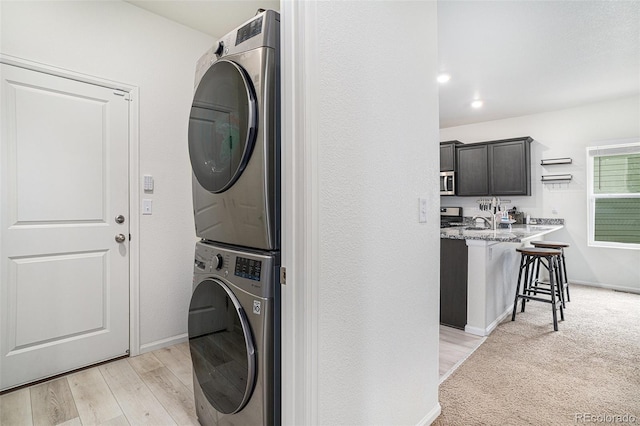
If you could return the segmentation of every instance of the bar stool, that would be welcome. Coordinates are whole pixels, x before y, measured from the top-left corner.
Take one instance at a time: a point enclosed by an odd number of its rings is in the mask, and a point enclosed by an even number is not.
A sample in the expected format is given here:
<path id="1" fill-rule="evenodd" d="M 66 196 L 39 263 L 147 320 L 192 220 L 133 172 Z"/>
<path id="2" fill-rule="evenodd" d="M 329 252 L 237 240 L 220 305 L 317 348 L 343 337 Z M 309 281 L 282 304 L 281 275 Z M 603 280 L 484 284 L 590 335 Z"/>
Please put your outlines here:
<path id="1" fill-rule="evenodd" d="M 566 292 L 566 301 L 570 303 L 569 284 L 566 269 L 566 263 L 564 253 L 564 248 L 571 247 L 568 243 L 552 241 L 534 241 L 530 244 L 535 247 L 555 249 L 561 251 L 561 253 L 557 260 L 558 260 L 558 269 L 560 277 L 560 283 L 562 284 L 563 292 L 563 307 L 564 305 L 564 292 Z"/>
<path id="2" fill-rule="evenodd" d="M 525 311 L 525 303 L 531 301 L 538 301 L 552 304 L 554 331 L 558 331 L 557 310 L 559 308 L 562 321 L 564 318 L 562 299 L 562 292 L 560 284 L 557 279 L 558 275 L 557 271 L 558 267 L 557 260 L 561 253 L 560 250 L 546 248 L 532 247 L 520 247 L 515 250 L 521 254 L 521 259 L 515 296 L 512 317 L 512 321 L 515 321 L 518 299 L 522 299 L 521 313 Z M 538 272 L 541 266 L 545 268 L 549 271 L 549 283 L 543 283 L 534 278 L 534 271 Z M 548 298 L 542 297 L 537 294 L 550 296 Z"/>

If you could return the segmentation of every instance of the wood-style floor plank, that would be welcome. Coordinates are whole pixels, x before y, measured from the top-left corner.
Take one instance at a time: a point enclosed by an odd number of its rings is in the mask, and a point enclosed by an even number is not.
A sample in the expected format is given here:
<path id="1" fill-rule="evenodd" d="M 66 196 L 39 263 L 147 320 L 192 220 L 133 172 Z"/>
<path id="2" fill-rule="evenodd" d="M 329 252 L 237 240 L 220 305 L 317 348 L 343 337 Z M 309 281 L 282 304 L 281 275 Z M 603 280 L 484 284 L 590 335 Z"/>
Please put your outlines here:
<path id="1" fill-rule="evenodd" d="M 83 425 L 79 417 L 75 417 L 77 418 L 74 418 L 65 422 L 59 424 L 56 426 L 83 426 Z"/>
<path id="2" fill-rule="evenodd" d="M 29 426 L 33 425 L 30 391 L 27 387 L 4 395 L 0 396 L 0 425 L 7 426 Z"/>
<path id="3" fill-rule="evenodd" d="M 103 424 L 113 419 L 123 416 L 123 412 L 98 368 L 93 368 L 72 374 L 67 377 L 74 400 L 81 420 L 84 425 L 92 425 Z"/>
<path id="4" fill-rule="evenodd" d="M 117 417 L 101 424 L 100 426 L 131 426 L 129 422 L 128 422 L 126 417 L 123 413 L 123 415 Z"/>
<path id="5" fill-rule="evenodd" d="M 57 379 L 33 386 L 30 391 L 33 421 L 34 425 L 57 425 L 74 419 L 78 417 L 78 412 L 66 377 L 62 377 Z"/>
<path id="6" fill-rule="evenodd" d="M 132 357 L 127 360 L 132 367 L 139 375 L 143 373 L 151 371 L 166 366 L 153 354 L 156 352 L 148 352 L 135 357 Z"/>
<path id="7" fill-rule="evenodd" d="M 154 355 L 186 386 L 191 390 L 193 385 L 192 366 L 191 359 L 185 352 L 174 345 L 169 347 L 160 349 L 153 352 Z"/>
<path id="8" fill-rule="evenodd" d="M 167 367 L 161 366 L 157 368 L 149 370 L 144 363 L 136 362 L 131 362 L 135 359 L 130 359 L 130 363 L 154 395 L 173 418 L 177 424 L 199 426 L 195 410 L 193 391 L 185 386 Z"/>
<path id="9" fill-rule="evenodd" d="M 190 358 L 191 354 L 190 353 L 189 341 L 187 341 L 174 345 L 174 347 L 182 351 L 186 356 Z"/>
<path id="10" fill-rule="evenodd" d="M 132 425 L 175 425 L 176 423 L 133 369 L 126 359 L 123 359 L 99 366 L 100 371 L 128 420 Z"/>

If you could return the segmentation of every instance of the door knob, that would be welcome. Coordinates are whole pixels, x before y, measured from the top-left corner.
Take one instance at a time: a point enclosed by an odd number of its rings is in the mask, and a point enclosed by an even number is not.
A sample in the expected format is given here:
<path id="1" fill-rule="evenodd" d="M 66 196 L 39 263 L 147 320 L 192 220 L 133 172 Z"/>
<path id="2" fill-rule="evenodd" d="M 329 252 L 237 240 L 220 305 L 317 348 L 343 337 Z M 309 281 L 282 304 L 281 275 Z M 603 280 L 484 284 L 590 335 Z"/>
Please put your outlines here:
<path id="1" fill-rule="evenodd" d="M 125 235 L 123 234 L 117 234 L 115 237 L 115 241 L 119 243 L 123 243 L 126 239 Z"/>
<path id="2" fill-rule="evenodd" d="M 115 217 L 115 221 L 116 223 L 121 224 L 125 222 L 125 217 L 123 215 L 119 215 Z"/>

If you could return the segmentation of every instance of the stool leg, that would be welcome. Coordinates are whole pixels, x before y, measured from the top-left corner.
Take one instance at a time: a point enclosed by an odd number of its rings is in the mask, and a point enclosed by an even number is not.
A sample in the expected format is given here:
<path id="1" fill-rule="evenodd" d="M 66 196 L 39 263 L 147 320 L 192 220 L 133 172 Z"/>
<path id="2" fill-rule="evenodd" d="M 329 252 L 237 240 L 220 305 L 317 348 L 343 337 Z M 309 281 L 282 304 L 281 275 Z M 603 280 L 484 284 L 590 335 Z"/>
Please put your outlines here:
<path id="1" fill-rule="evenodd" d="M 515 321 L 516 312 L 517 308 L 518 297 L 520 293 L 520 288 L 522 275 L 525 262 L 525 257 L 524 253 L 521 257 L 521 259 L 518 277 L 515 295 L 514 299 L 514 303 L 512 315 L 512 321 Z"/>
<path id="2" fill-rule="evenodd" d="M 558 294 L 562 307 L 565 308 L 564 287 L 565 287 L 563 278 L 562 274 L 562 270 L 560 266 L 561 264 L 561 259 L 559 255 L 555 257 L 555 261 L 556 281 L 556 285 L 558 288 Z"/>
<path id="3" fill-rule="evenodd" d="M 555 289 L 556 287 L 557 294 L 560 300 L 560 307 L 559 305 L 560 310 L 561 320 L 564 321 L 564 309 L 565 305 L 564 296 L 564 291 L 562 283 L 562 281 L 556 280 L 556 284 Z M 556 268 L 556 276 L 558 277 L 560 276 L 559 269 L 560 269 L 559 260 L 557 256 L 556 255 L 555 263 L 554 267 Z"/>
<path id="4" fill-rule="evenodd" d="M 564 254 L 564 249 L 562 249 L 561 254 L 562 265 L 563 273 L 564 283 L 566 290 L 566 299 L 569 303 L 570 301 L 569 288 L 568 275 L 567 277 L 566 266 L 566 262 Z"/>
<path id="5" fill-rule="evenodd" d="M 526 255 L 525 270 L 525 275 L 522 294 L 525 295 L 530 295 L 532 284 L 533 275 L 535 259 L 533 256 Z M 526 303 L 528 302 L 528 299 L 522 297 L 521 308 L 521 312 L 525 312 Z"/>
<path id="6" fill-rule="evenodd" d="M 551 299 L 552 311 L 553 319 L 554 331 L 558 331 L 558 324 L 557 319 L 556 306 L 554 282 L 554 276 L 555 272 L 553 269 L 553 256 L 548 256 L 550 257 L 546 257 L 548 264 L 549 275 L 551 288 Z"/>
<path id="7" fill-rule="evenodd" d="M 532 287 L 536 287 L 533 292 L 534 296 L 538 294 L 538 288 L 537 290 L 538 285 L 538 281 L 540 281 L 540 259 L 538 258 L 539 259 L 535 259 L 535 276 L 536 277 L 531 280 L 531 285 Z"/>
<path id="8" fill-rule="evenodd" d="M 558 325 L 556 309 L 556 295 L 559 294 L 560 289 L 557 285 L 556 280 L 557 275 L 556 268 L 556 263 L 555 256 L 549 256 L 547 258 L 551 289 L 551 300 L 553 316 L 554 326 L 554 331 L 558 331 Z M 564 316 L 562 304 L 560 302 L 559 307 L 561 318 L 561 320 L 564 320 Z"/>

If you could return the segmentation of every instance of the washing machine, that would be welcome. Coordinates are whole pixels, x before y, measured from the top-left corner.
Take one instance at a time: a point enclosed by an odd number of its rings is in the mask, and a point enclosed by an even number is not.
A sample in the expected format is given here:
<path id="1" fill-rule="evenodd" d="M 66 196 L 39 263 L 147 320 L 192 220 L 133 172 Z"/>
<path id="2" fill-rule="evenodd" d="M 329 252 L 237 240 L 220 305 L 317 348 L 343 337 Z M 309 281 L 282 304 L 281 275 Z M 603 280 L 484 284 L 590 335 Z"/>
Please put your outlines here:
<path id="1" fill-rule="evenodd" d="M 280 343 L 279 298 L 276 278 L 279 273 L 280 260 L 277 253 L 252 250 L 239 250 L 235 248 L 201 241 L 196 243 L 193 290 L 189 309 L 188 324 L 189 345 L 193 366 L 194 394 L 198 420 L 204 425 L 280 425 L 280 359 L 278 347 Z"/>
<path id="2" fill-rule="evenodd" d="M 198 62 L 196 70 L 196 87 L 189 119 L 188 142 L 193 175 L 192 185 L 196 234 L 200 238 L 212 241 L 267 250 L 278 250 L 280 243 L 280 44 L 279 14 L 271 9 L 260 13 L 220 39 Z"/>

